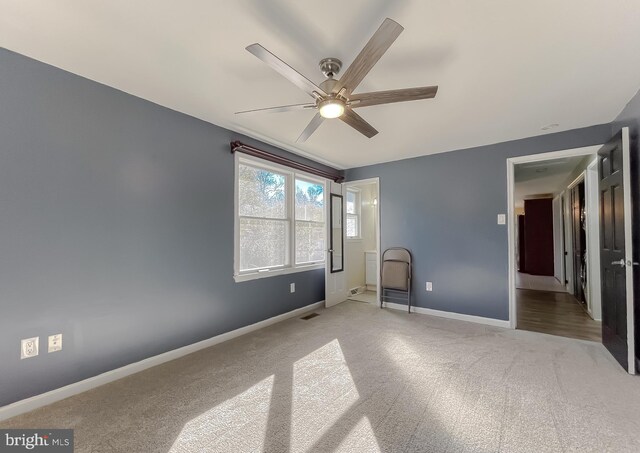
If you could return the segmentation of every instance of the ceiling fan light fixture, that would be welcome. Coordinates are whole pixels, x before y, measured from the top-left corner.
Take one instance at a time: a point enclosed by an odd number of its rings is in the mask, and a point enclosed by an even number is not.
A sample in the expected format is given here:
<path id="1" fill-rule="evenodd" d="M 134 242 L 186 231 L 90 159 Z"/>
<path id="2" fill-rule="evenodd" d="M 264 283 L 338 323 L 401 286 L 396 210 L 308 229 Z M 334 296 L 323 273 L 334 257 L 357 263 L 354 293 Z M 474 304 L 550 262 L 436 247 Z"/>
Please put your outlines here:
<path id="1" fill-rule="evenodd" d="M 320 115 L 324 118 L 331 119 L 340 117 L 344 113 L 345 109 L 345 103 L 338 99 L 328 99 L 321 101 L 318 105 Z"/>

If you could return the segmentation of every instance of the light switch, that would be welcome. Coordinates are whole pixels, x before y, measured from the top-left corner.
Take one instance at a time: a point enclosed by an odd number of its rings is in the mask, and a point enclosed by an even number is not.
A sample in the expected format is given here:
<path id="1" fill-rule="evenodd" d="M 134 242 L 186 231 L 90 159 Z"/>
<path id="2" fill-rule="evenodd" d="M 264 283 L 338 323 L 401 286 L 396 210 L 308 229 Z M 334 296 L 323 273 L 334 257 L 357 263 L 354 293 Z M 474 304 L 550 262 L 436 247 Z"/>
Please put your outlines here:
<path id="1" fill-rule="evenodd" d="M 48 337 L 48 353 L 56 352 L 62 350 L 62 334 L 56 334 Z"/>
<path id="2" fill-rule="evenodd" d="M 506 224 L 506 215 L 504 214 L 498 214 L 497 217 L 497 224 L 502 225 Z"/>

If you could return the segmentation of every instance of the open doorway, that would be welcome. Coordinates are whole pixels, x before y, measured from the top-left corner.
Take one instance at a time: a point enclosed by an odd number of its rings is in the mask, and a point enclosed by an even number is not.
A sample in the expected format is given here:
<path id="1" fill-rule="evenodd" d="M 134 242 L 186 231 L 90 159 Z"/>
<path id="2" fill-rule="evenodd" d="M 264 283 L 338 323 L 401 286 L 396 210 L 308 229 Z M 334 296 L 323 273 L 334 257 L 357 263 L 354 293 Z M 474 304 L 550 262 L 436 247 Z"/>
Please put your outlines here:
<path id="1" fill-rule="evenodd" d="M 510 283 L 511 323 L 514 328 L 592 341 L 601 341 L 600 302 L 599 243 L 597 159 L 598 146 L 509 159 L 512 172 L 510 180 L 510 213 L 513 245 L 510 249 L 512 266 Z"/>
<path id="2" fill-rule="evenodd" d="M 377 304 L 379 292 L 379 195 L 379 182 L 378 178 L 367 179 L 345 183 L 345 265 L 348 295 L 348 299 L 361 302 Z"/>

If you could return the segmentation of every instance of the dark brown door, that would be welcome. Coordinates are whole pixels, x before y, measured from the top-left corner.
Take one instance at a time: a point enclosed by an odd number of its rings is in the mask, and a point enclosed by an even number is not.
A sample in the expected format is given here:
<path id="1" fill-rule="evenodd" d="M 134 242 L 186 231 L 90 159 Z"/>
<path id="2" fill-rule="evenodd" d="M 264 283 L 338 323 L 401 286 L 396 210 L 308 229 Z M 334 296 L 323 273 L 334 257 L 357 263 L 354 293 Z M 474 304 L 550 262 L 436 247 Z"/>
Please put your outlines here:
<path id="1" fill-rule="evenodd" d="M 600 241 L 602 302 L 602 341 L 605 346 L 622 366 L 631 373 L 635 373 L 635 360 L 629 360 L 629 356 L 633 357 L 633 325 L 628 323 L 628 319 L 633 319 L 633 304 L 628 302 L 628 296 L 632 302 L 633 290 L 627 283 L 632 281 L 632 257 L 630 251 L 630 243 L 625 234 L 625 228 L 630 235 L 630 220 L 625 218 L 625 205 L 630 205 L 629 193 L 625 194 L 625 190 L 629 191 L 628 158 L 628 129 L 625 128 L 599 151 Z M 625 141 L 622 137 L 626 132 Z"/>
<path id="2" fill-rule="evenodd" d="M 567 250 L 567 246 L 565 242 L 566 238 L 565 232 L 567 227 L 567 224 L 565 212 L 565 197 L 561 195 L 560 199 L 561 211 L 561 229 L 562 233 L 561 242 L 563 246 L 562 255 L 562 273 L 563 279 L 562 283 L 565 288 L 568 282 L 567 277 L 567 257 L 568 253 Z"/>
<path id="3" fill-rule="evenodd" d="M 518 271 L 523 273 L 527 272 L 526 267 L 526 263 L 525 259 L 526 255 L 525 236 L 525 215 L 518 215 L 518 249 L 519 253 L 518 260 Z"/>
<path id="4" fill-rule="evenodd" d="M 553 210 L 551 197 L 544 199 L 532 199 L 524 201 L 524 207 L 525 211 L 524 220 L 525 224 L 524 228 L 525 242 L 525 265 L 526 273 L 534 275 L 553 276 L 554 272 L 553 224 Z"/>
<path id="5" fill-rule="evenodd" d="M 585 295 L 586 271 L 586 232 L 583 226 L 583 216 L 585 205 L 585 189 L 584 182 L 580 182 L 571 189 L 572 223 L 573 252 L 574 284 L 574 295 L 578 301 L 584 304 L 586 303 Z"/>

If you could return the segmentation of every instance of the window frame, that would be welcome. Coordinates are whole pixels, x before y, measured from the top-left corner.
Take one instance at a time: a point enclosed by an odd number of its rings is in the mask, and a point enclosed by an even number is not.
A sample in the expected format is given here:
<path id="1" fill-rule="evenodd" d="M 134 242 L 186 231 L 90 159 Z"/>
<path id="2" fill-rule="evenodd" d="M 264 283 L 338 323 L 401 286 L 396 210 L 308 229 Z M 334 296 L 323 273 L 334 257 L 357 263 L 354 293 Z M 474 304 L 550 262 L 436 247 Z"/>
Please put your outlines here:
<path id="1" fill-rule="evenodd" d="M 362 215 L 361 217 L 362 195 L 360 188 L 351 187 L 346 188 L 345 203 L 345 239 L 348 241 L 362 241 Z M 348 236 L 348 230 L 346 226 L 350 217 L 355 217 L 357 224 L 357 236 Z M 356 199 L 355 203 L 356 209 L 356 213 L 348 213 L 347 208 L 347 201 L 349 192 L 355 194 Z"/>
<path id="2" fill-rule="evenodd" d="M 325 268 L 327 241 L 326 235 L 327 207 L 326 195 L 328 186 L 327 180 L 292 168 L 255 157 L 236 152 L 234 156 L 234 262 L 233 275 L 235 282 L 242 282 L 279 275 L 284 275 Z M 285 176 L 286 221 L 288 226 L 287 248 L 288 264 L 249 270 L 240 271 L 240 221 L 241 217 L 239 213 L 239 168 L 241 164 L 264 170 L 276 172 Z M 323 209 L 323 220 L 325 239 L 325 252 L 322 261 L 315 261 L 306 263 L 296 264 L 296 249 L 297 245 L 295 207 L 295 183 L 296 179 L 321 185 L 323 189 L 324 204 Z M 317 221 L 299 220 L 313 224 L 322 223 Z M 241 216 L 250 218 L 252 216 Z"/>

